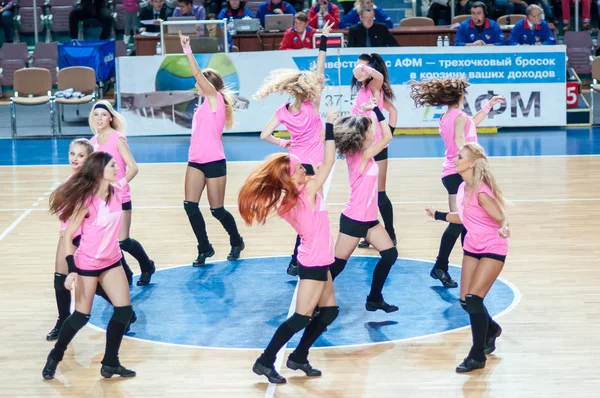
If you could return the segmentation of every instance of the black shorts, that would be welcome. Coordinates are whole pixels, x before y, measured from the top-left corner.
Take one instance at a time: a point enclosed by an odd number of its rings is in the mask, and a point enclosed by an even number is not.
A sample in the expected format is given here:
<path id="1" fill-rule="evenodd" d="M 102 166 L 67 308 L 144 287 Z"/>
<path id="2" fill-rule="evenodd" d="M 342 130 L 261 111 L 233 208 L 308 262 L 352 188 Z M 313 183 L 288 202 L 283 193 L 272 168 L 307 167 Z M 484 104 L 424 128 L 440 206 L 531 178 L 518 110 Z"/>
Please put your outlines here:
<path id="1" fill-rule="evenodd" d="M 388 159 L 388 148 L 386 147 L 379 153 L 375 156 L 374 155 L 374 160 L 376 161 L 380 161 Z"/>
<path id="2" fill-rule="evenodd" d="M 122 209 L 123 211 L 132 210 L 132 202 L 130 199 L 130 201 L 122 203 Z"/>
<path id="3" fill-rule="evenodd" d="M 465 250 L 463 250 L 464 255 L 467 256 L 475 258 L 479 260 L 483 258 L 488 258 L 499 261 L 503 263 L 505 263 L 506 257 L 505 255 L 501 255 L 490 253 L 472 253 Z"/>
<path id="4" fill-rule="evenodd" d="M 188 162 L 188 166 L 199 170 L 203 172 L 206 178 L 217 178 L 222 177 L 227 175 L 226 159 L 205 163 L 199 164 L 201 163 Z"/>
<path id="5" fill-rule="evenodd" d="M 306 164 L 302 163 L 302 165 L 304 168 L 306 172 L 306 175 L 310 176 L 314 176 L 315 174 L 314 170 L 311 164 Z"/>
<path id="6" fill-rule="evenodd" d="M 79 247 L 81 239 L 81 235 L 79 235 L 74 238 L 73 237 L 72 243 L 75 247 Z"/>
<path id="7" fill-rule="evenodd" d="M 366 222 L 357 221 L 349 218 L 342 213 L 340 217 L 340 232 L 350 236 L 358 238 L 362 238 L 366 237 L 368 230 L 374 227 L 379 224 L 379 220 L 377 220 Z"/>
<path id="8" fill-rule="evenodd" d="M 77 272 L 79 275 L 89 277 L 99 277 L 102 273 L 114 268 L 121 266 L 122 266 L 121 261 L 120 259 L 119 261 L 111 265 L 101 269 L 95 270 L 84 270 L 78 269 Z"/>
<path id="9" fill-rule="evenodd" d="M 447 191 L 449 195 L 453 195 L 457 194 L 458 189 L 463 180 L 460 174 L 451 174 L 453 175 L 449 175 L 442 178 L 442 182 Z"/>
<path id="10" fill-rule="evenodd" d="M 303 265 L 298 262 L 298 274 L 300 279 L 302 280 L 306 279 L 310 280 L 314 280 L 326 282 L 328 279 L 328 274 L 330 265 L 324 266 L 318 266 L 308 267 Z"/>

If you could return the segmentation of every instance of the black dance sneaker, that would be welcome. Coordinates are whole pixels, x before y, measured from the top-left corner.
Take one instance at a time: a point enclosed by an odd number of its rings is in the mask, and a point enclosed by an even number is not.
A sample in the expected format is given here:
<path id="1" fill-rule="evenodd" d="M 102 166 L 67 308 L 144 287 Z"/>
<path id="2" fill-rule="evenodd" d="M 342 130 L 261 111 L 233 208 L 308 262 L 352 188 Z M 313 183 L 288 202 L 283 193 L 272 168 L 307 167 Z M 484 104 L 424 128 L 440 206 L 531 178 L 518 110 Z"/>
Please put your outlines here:
<path id="1" fill-rule="evenodd" d="M 131 325 L 137 321 L 137 316 L 135 312 L 136 311 L 133 311 L 129 323 L 128 323 L 126 328 L 124 332 L 124 334 L 126 334 L 130 331 Z"/>
<path id="2" fill-rule="evenodd" d="M 58 364 L 58 362 L 53 359 L 49 354 L 47 358 L 47 361 L 43 369 L 42 374 L 43 378 L 46 380 L 51 380 L 54 378 L 55 374 Z"/>
<path id="3" fill-rule="evenodd" d="M 63 322 L 62 320 L 58 319 L 56 324 L 52 330 L 47 334 L 46 339 L 48 341 L 50 341 L 57 340 L 59 336 L 60 330 L 62 326 Z"/>
<path id="4" fill-rule="evenodd" d="M 469 357 L 468 357 L 464 359 L 464 361 L 456 368 L 456 372 L 461 373 L 471 372 L 472 371 L 478 369 L 483 369 L 485 366 L 486 361 L 477 361 Z"/>
<path id="5" fill-rule="evenodd" d="M 231 249 L 230 253 L 228 254 L 227 259 L 229 261 L 233 261 L 238 260 L 241 254 L 241 251 L 245 249 L 245 244 L 242 238 L 241 240 L 241 244 L 237 246 L 232 246 Z"/>
<path id="6" fill-rule="evenodd" d="M 155 273 L 156 269 L 155 266 L 154 261 L 150 260 L 151 264 L 152 264 L 151 271 L 147 272 L 142 272 L 140 277 L 136 284 L 138 285 L 136 286 L 145 286 L 149 284 L 151 279 L 151 276 Z"/>
<path id="7" fill-rule="evenodd" d="M 449 288 L 456 288 L 458 285 L 451 277 L 447 271 L 437 268 L 436 269 L 435 267 L 431 270 L 430 275 L 433 279 L 437 279 L 441 281 L 444 287 Z"/>
<path id="8" fill-rule="evenodd" d="M 382 300 L 377 302 L 373 301 L 369 301 L 367 297 L 366 305 L 365 306 L 367 311 L 371 311 L 372 312 L 378 310 L 382 310 L 387 313 L 398 311 L 399 307 L 395 305 L 391 305 Z"/>
<path id="9" fill-rule="evenodd" d="M 287 380 L 277 372 L 274 368 L 270 368 L 265 366 L 261 364 L 257 360 L 254 364 L 252 369 L 254 373 L 258 375 L 262 375 L 266 376 L 270 383 L 277 384 L 283 384 L 287 382 Z"/>
<path id="10" fill-rule="evenodd" d="M 102 365 L 100 373 L 105 378 L 110 378 L 114 375 L 118 375 L 122 377 L 136 377 L 136 371 L 132 370 L 126 368 L 121 365 L 114 367 Z"/>
<path id="11" fill-rule="evenodd" d="M 203 253 L 199 252 L 197 259 L 191 264 L 195 267 L 199 267 L 204 266 L 206 259 L 212 257 L 215 253 L 214 249 L 211 244 L 210 246 L 209 244 L 209 250 Z"/>
<path id="12" fill-rule="evenodd" d="M 484 353 L 486 354 L 490 354 L 495 351 L 496 348 L 495 343 L 496 339 L 500 336 L 502 332 L 502 328 L 498 325 L 498 329 L 497 332 L 492 335 L 487 337 L 486 340 L 484 348 Z"/>
<path id="13" fill-rule="evenodd" d="M 305 363 L 298 363 L 289 358 L 288 359 L 286 365 L 289 369 L 296 370 L 302 370 L 307 376 L 314 377 L 321 376 L 322 374 L 323 373 L 319 370 L 312 367 L 308 361 Z"/>

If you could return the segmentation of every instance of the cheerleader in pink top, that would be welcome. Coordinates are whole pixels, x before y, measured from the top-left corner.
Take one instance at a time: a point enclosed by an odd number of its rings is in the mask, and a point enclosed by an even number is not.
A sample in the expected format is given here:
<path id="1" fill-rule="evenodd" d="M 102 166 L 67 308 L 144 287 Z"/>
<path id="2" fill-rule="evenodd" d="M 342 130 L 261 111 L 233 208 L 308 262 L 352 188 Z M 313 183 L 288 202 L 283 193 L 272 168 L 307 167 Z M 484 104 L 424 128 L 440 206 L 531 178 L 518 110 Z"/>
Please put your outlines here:
<path id="1" fill-rule="evenodd" d="M 90 127 L 95 134 L 91 141 L 96 151 L 103 151 L 112 155 L 119 168 L 117 176 L 117 181 L 123 191 L 123 226 L 119 236 L 120 246 L 122 250 L 129 253 L 139 262 L 141 273 L 137 286 L 148 286 L 155 269 L 154 261 L 150 260 L 142 245 L 136 240 L 130 237 L 130 230 L 132 218 L 132 205 L 129 182 L 138 174 L 138 167 L 129 149 L 124 133 L 126 126 L 125 120 L 112 106 L 108 101 L 100 100 L 93 107 L 90 113 L 89 120 Z M 132 273 L 123 258 L 123 265 L 127 273 Z"/>
<path id="2" fill-rule="evenodd" d="M 344 269 L 348 259 L 356 248 L 360 238 L 365 238 L 380 252 L 381 258 L 375 268 L 370 292 L 366 299 L 366 310 L 371 311 L 382 310 L 388 313 L 399 310 L 397 306 L 386 303 L 383 298 L 382 290 L 390 270 L 395 263 L 398 256 L 397 250 L 388 233 L 378 221 L 378 182 L 379 166 L 373 157 L 382 151 L 392 139 L 392 134 L 380 109 L 376 106 L 377 100 L 372 97 L 371 102 L 362 106 L 363 112 L 373 111 L 378 119 L 374 119 L 364 116 L 346 116 L 337 120 L 334 127 L 336 145 L 340 154 L 346 158 L 351 192 L 350 199 L 343 209 L 340 219 L 340 231 L 335 248 L 335 261 L 331 268 L 332 279 L 335 279 Z M 382 131 L 382 138 L 374 143 L 377 123 Z"/>
<path id="3" fill-rule="evenodd" d="M 277 353 L 298 331 L 305 329 L 297 348 L 288 356 L 287 367 L 293 370 L 301 370 L 308 376 L 321 376 L 321 371 L 312 367 L 308 360 L 309 349 L 330 324 L 335 320 L 339 312 L 336 302 L 331 274 L 329 268 L 334 260 L 334 247 L 326 205 L 320 193 L 335 161 L 335 148 L 332 123 L 338 114 L 329 109 L 326 128 L 324 160 L 313 176 L 308 179 L 306 171 L 297 157 L 289 154 L 277 154 L 270 158 L 249 176 L 239 192 L 238 204 L 240 213 L 245 222 L 250 225 L 255 221 L 260 224 L 265 223 L 269 214 L 275 211 L 293 227 L 301 238 L 298 254 L 298 263 L 299 283 L 295 313 L 279 326 L 265 350 L 253 365 L 253 371 L 259 375 L 265 375 L 270 383 L 286 383 L 286 379 L 278 373 L 274 366 Z M 317 305 L 319 309 L 318 315 L 312 316 Z"/>
<path id="4" fill-rule="evenodd" d="M 55 346 L 48 355 L 46 364 L 42 372 L 43 378 L 48 380 L 54 378 L 58 363 L 63 360 L 64 353 L 77 332 L 88 322 L 97 286 L 100 282 L 114 307 L 114 313 L 107 327 L 105 356 L 102 361 L 101 376 L 109 378 L 116 374 L 125 377 L 135 376 L 135 372 L 124 367 L 119 362 L 118 353 L 124 332 L 133 312 L 130 302 L 128 281 L 120 262 L 122 255 L 118 240 L 122 222 L 122 189 L 110 183 L 116 182 L 118 167 L 112 156 L 105 152 L 94 152 L 88 158 L 80 170 L 53 192 L 50 198 L 50 209 L 53 214 L 58 214 L 61 221 L 69 220 L 64 235 L 63 241 L 69 273 L 64 283 L 65 287 L 70 290 L 75 286 L 75 310 L 63 323 Z M 79 247 L 73 252 L 72 240 L 77 229 L 81 229 L 81 239 Z"/>
<path id="5" fill-rule="evenodd" d="M 460 174 L 464 181 L 459 186 L 456 197 L 457 211 L 448 213 L 439 212 L 430 207 L 426 209 L 427 214 L 434 219 L 464 225 L 467 231 L 463 245 L 464 252 L 461 276 L 460 296 L 461 304 L 470 317 L 473 344 L 468 355 L 456 369 L 457 372 L 468 372 L 485 367 L 486 356 L 495 350 L 495 342 L 503 330 L 490 316 L 483 302 L 487 293 L 503 269 L 508 249 L 508 240 L 510 233 L 508 222 L 505 214 L 506 202 L 492 172 L 483 148 L 478 143 L 466 143 L 460 150 L 455 160 L 455 171 Z"/>
<path id="6" fill-rule="evenodd" d="M 370 117 L 375 117 L 372 111 L 362 109 L 363 104 L 369 104 L 371 98 L 375 98 L 380 110 L 386 109 L 389 113 L 389 127 L 393 135 L 397 120 L 397 111 L 393 103 L 395 96 L 391 87 L 388 72 L 383 59 L 378 53 L 360 55 L 353 73 L 351 88 L 357 95 L 351 111 L 352 115 L 360 115 Z M 387 144 L 374 158 L 379 167 L 377 190 L 378 188 L 378 208 L 383 220 L 385 228 L 395 245 L 397 240 L 393 224 L 394 219 L 392 203 L 386 193 L 386 185 L 388 162 L 388 149 Z M 382 137 L 382 130 L 378 124 L 373 142 L 378 142 Z M 358 248 L 368 248 L 370 243 L 366 240 L 359 242 Z"/>
<path id="7" fill-rule="evenodd" d="M 455 170 L 454 161 L 459 150 L 465 142 L 477 142 L 476 127 L 484 120 L 494 105 L 503 101 L 503 97 L 495 96 L 472 118 L 463 111 L 463 103 L 469 84 L 465 78 L 445 78 L 443 79 L 434 79 L 415 82 L 411 85 L 411 96 L 417 106 L 447 106 L 448 110 L 442 116 L 439 121 L 439 131 L 446 148 L 444 161 L 441 174 L 442 182 L 448 193 L 448 200 L 451 213 L 457 210 L 456 196 L 459 185 L 463 182 L 461 177 Z M 440 280 L 444 287 L 451 288 L 457 287 L 457 283 L 452 279 L 448 271 L 449 258 L 458 237 L 466 233 L 463 225 L 449 224 L 443 234 L 441 240 L 437 259 L 430 273 L 431 278 Z"/>
<path id="8" fill-rule="evenodd" d="M 278 146 L 289 149 L 289 154 L 297 157 L 309 176 L 314 175 L 313 165 L 317 165 L 323 161 L 324 153 L 324 143 L 322 133 L 323 127 L 319 111 L 321 96 L 325 81 L 324 74 L 327 49 L 327 39 L 332 26 L 328 21 L 322 32 L 316 70 L 312 71 L 287 69 L 278 69 L 273 71 L 257 91 L 253 97 L 258 100 L 262 100 L 273 93 L 286 93 L 294 98 L 294 103 L 287 102 L 278 109 L 261 133 L 261 139 Z M 292 258 L 288 266 L 287 274 L 294 276 L 298 276 L 297 256 L 300 243 L 300 236 L 298 236 Z M 281 125 L 285 126 L 290 135 L 290 141 L 272 136 L 274 131 Z"/>
<path id="9" fill-rule="evenodd" d="M 216 253 L 208 239 L 205 222 L 199 208 L 199 202 L 205 187 L 207 188 L 211 214 L 218 220 L 229 235 L 231 248 L 226 260 L 232 261 L 239 259 L 241 252 L 245 247 L 244 241 L 238 231 L 235 219 L 224 207 L 224 200 L 226 185 L 226 162 L 222 140 L 223 129 L 233 127 L 233 111 L 234 97 L 232 92 L 226 88 L 222 78 L 215 70 L 207 68 L 202 71 L 199 67 L 197 61 L 192 53 L 188 36 L 184 36 L 179 32 L 180 41 L 190 67 L 191 72 L 195 79 L 198 95 L 204 99 L 201 105 L 195 110 L 192 123 L 192 132 L 185 181 L 185 193 L 184 208 L 198 243 L 198 257 L 193 263 L 193 267 L 199 267 L 204 265 L 207 258 L 211 257 Z"/>

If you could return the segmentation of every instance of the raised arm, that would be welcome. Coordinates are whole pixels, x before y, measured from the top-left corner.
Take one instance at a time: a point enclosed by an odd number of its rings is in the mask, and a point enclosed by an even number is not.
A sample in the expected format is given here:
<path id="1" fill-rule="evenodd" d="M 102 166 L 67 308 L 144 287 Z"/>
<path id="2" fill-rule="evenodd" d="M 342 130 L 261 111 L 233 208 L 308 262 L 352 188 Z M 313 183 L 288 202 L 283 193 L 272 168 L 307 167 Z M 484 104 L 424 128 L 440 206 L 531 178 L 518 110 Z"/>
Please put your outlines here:
<path id="1" fill-rule="evenodd" d="M 279 138 L 273 136 L 273 133 L 277 127 L 281 124 L 275 113 L 271 119 L 263 129 L 260 136 L 261 140 L 263 140 L 272 144 L 285 148 L 289 147 L 290 141 Z"/>
<path id="2" fill-rule="evenodd" d="M 376 99 L 372 98 L 370 104 L 362 104 L 363 111 L 372 109 L 377 117 L 377 122 L 379 123 L 382 133 L 382 138 L 368 148 L 363 151 L 363 160 L 367 160 L 375 156 L 383 150 L 389 143 L 393 137 L 392 133 L 381 111 L 375 104 Z"/>
<path id="3" fill-rule="evenodd" d="M 338 115 L 338 111 L 330 109 L 329 107 L 327 115 L 326 131 L 325 136 L 325 155 L 323 163 L 315 167 L 315 176 L 306 183 L 307 194 L 311 197 L 321 190 L 327 179 L 335 162 L 335 145 L 333 129 L 333 123 Z"/>
<path id="4" fill-rule="evenodd" d="M 179 31 L 180 42 L 184 53 L 187 59 L 192 73 L 197 83 L 201 88 L 204 92 L 206 97 L 215 100 L 217 96 L 215 87 L 209 82 L 203 74 L 191 50 L 190 44 L 190 40 L 189 36 L 185 36 Z"/>
<path id="5" fill-rule="evenodd" d="M 322 34 L 320 43 L 318 56 L 316 73 L 323 79 L 325 78 L 324 74 L 325 68 L 325 64 L 327 53 L 327 39 L 330 32 L 333 24 L 327 22 L 322 30 Z M 313 104 L 318 114 L 319 110 L 321 97 L 320 95 L 314 99 Z"/>
<path id="6" fill-rule="evenodd" d="M 503 96 L 494 96 L 476 115 L 471 118 L 477 127 L 481 122 L 483 122 L 491 110 L 495 105 L 499 103 L 503 103 L 505 99 L 504 98 Z"/>

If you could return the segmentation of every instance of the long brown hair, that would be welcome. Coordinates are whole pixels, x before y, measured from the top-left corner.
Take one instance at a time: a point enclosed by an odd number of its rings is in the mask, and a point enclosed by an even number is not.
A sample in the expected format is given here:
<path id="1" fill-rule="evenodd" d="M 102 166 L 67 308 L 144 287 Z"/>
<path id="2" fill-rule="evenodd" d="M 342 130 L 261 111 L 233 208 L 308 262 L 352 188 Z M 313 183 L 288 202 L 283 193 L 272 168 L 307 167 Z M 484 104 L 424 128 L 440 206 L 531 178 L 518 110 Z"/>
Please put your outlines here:
<path id="1" fill-rule="evenodd" d="M 219 73 L 215 70 L 211 68 L 206 68 L 202 70 L 202 72 L 208 81 L 214 86 L 216 90 L 220 92 L 223 98 L 225 106 L 226 118 L 225 125 L 226 129 L 230 129 L 234 126 L 233 111 L 233 106 L 235 101 L 235 97 L 233 92 L 230 88 L 226 87 L 222 78 Z"/>
<path id="2" fill-rule="evenodd" d="M 462 146 L 469 151 L 471 156 L 475 163 L 475 166 L 473 172 L 473 186 L 467 196 L 468 201 L 474 192 L 478 192 L 481 183 L 485 183 L 490 188 L 500 207 L 504 211 L 509 205 L 503 195 L 502 191 L 499 186 L 493 173 L 485 152 L 482 146 L 476 143 L 466 143 Z"/>
<path id="3" fill-rule="evenodd" d="M 86 160 L 80 170 L 76 172 L 73 176 L 58 187 L 50 196 L 50 200 L 49 209 L 52 214 L 58 214 L 59 219 L 64 222 L 68 220 L 71 216 L 86 206 L 88 202 L 97 192 L 104 177 L 104 169 L 113 156 L 105 152 L 99 151 L 91 154 Z M 110 184 L 108 196 L 106 202 L 110 201 L 113 193 L 113 188 Z"/>
<path id="4" fill-rule="evenodd" d="M 411 92 L 410 96 L 413 100 L 416 106 L 450 106 L 457 105 L 462 97 L 466 96 L 469 83 L 465 77 L 457 78 L 435 78 L 419 81 L 410 81 L 410 88 Z"/>
<path id="5" fill-rule="evenodd" d="M 360 60 L 366 61 L 368 66 L 376 70 L 382 74 L 384 79 L 381 90 L 383 91 L 385 99 L 392 103 L 395 99 L 395 95 L 392 89 L 388 71 L 385 62 L 382 57 L 382 56 L 376 53 L 369 54 L 363 53 L 357 58 Z M 353 76 L 351 80 L 351 87 L 352 91 L 357 91 L 366 86 L 372 81 L 372 77 L 362 82 L 359 81 Z"/>
<path id="6" fill-rule="evenodd" d="M 345 156 L 352 155 L 359 152 L 362 152 L 366 135 L 372 125 L 372 121 L 369 117 L 358 115 L 347 115 L 335 120 L 334 125 L 334 138 L 337 150 L 340 155 Z"/>
<path id="7" fill-rule="evenodd" d="M 280 153 L 270 157 L 261 165 L 251 173 L 241 188 L 238 198 L 238 206 L 240 214 L 247 225 L 251 225 L 255 221 L 259 224 L 264 224 L 267 218 L 272 211 L 277 208 L 277 212 L 281 215 L 292 209 L 296 204 L 298 196 L 298 190 L 290 174 L 290 157 L 288 154 Z"/>

